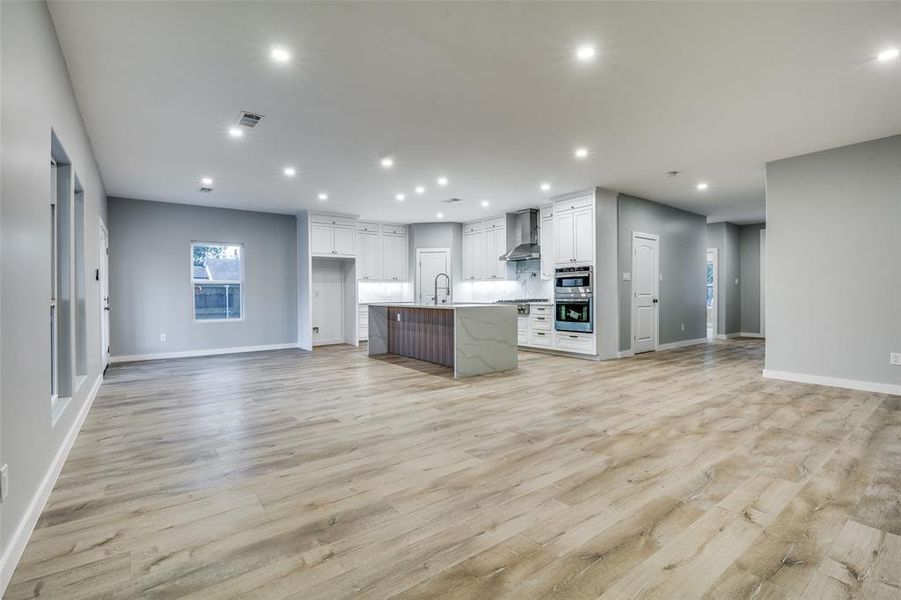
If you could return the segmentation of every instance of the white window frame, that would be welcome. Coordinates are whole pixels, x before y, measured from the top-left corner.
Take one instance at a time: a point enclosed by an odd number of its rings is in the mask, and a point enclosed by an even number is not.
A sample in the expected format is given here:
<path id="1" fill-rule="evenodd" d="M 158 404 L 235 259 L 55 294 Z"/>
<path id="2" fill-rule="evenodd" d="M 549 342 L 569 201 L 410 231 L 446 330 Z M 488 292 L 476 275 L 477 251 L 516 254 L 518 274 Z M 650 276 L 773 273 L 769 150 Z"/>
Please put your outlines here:
<path id="1" fill-rule="evenodd" d="M 241 322 L 245 320 L 246 313 L 245 294 L 245 263 L 246 257 L 244 244 L 239 242 L 210 242 L 195 240 L 190 243 L 190 253 L 189 251 L 191 306 L 192 318 L 194 323 L 230 323 Z M 240 280 L 204 280 L 200 282 L 193 277 L 194 268 L 193 259 L 194 247 L 198 245 L 205 246 L 239 246 L 241 259 L 240 264 Z M 194 286 L 199 283 L 206 284 L 236 284 L 240 285 L 240 292 L 241 314 L 239 318 L 199 319 L 196 318 L 196 306 L 194 292 Z"/>

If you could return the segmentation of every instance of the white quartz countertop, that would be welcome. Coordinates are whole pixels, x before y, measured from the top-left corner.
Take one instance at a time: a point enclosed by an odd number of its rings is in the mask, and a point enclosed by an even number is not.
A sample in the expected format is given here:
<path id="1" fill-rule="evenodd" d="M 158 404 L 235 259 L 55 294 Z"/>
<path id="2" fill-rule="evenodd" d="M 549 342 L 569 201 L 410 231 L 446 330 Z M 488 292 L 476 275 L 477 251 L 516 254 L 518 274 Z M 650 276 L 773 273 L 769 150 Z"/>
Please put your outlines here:
<path id="1" fill-rule="evenodd" d="M 495 307 L 499 308 L 510 307 L 516 307 L 512 304 L 480 303 L 458 303 L 440 304 L 405 302 L 380 302 L 378 303 L 369 303 L 369 307 L 400 307 L 411 308 L 440 309 L 451 310 L 460 308 L 483 307 Z"/>

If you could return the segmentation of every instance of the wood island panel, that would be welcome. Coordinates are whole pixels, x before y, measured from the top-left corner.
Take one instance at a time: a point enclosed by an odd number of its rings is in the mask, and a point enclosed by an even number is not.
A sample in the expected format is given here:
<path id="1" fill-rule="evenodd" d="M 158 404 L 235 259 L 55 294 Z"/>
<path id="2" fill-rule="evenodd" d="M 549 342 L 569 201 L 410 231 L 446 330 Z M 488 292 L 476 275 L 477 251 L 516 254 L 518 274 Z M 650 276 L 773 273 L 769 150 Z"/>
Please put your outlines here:
<path id="1" fill-rule="evenodd" d="M 388 353 L 407 357 L 452 367 L 454 366 L 454 311 L 447 309 L 416 307 L 388 307 Z"/>

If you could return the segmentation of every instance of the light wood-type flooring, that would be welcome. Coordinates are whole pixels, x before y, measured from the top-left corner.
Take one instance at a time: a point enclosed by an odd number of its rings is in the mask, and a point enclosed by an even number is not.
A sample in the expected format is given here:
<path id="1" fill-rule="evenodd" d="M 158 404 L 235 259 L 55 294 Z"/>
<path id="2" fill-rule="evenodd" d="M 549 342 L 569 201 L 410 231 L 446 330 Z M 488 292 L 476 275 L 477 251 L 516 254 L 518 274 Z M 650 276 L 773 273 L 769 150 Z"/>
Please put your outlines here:
<path id="1" fill-rule="evenodd" d="M 5 595 L 9 598 L 252 598 L 341 599 L 424 598 L 672 599 L 901 598 L 901 397 L 761 379 L 763 344 L 758 340 L 735 340 L 601 363 L 523 352 L 519 371 L 454 381 L 449 369 L 395 357 L 369 359 L 364 348 L 330 347 L 307 353 L 292 350 L 112 366 Z"/>

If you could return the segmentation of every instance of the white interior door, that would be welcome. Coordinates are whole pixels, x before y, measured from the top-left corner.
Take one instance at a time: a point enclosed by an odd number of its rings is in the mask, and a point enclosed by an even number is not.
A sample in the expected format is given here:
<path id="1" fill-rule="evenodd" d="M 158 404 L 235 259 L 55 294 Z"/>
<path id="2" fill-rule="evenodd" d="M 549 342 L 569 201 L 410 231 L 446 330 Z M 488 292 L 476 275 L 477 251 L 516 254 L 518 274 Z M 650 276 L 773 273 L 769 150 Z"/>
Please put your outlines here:
<path id="1" fill-rule="evenodd" d="M 417 254 L 417 302 L 431 304 L 435 304 L 435 281 L 438 274 L 443 273 L 451 277 L 449 260 L 450 254 L 449 249 L 418 249 Z M 451 295 L 449 290 L 438 289 L 438 303 L 451 303 Z M 442 288 L 451 286 L 442 277 L 438 284 Z"/>
<path id="2" fill-rule="evenodd" d="M 341 260 L 315 259 L 312 263 L 312 288 L 311 293 L 313 320 L 313 346 L 344 343 L 344 273 Z"/>
<path id="3" fill-rule="evenodd" d="M 99 274 L 101 305 L 100 311 L 101 335 L 101 372 L 106 369 L 110 361 L 110 312 L 111 308 L 109 300 L 109 249 L 108 232 L 104 223 L 100 220 L 99 233 Z"/>
<path id="4" fill-rule="evenodd" d="M 760 230 L 760 278 L 759 282 L 760 298 L 759 302 L 760 306 L 759 331 L 760 335 L 765 337 L 766 333 L 765 322 L 765 294 L 766 272 L 766 229 Z"/>
<path id="5" fill-rule="evenodd" d="M 636 353 L 656 350 L 657 345 L 659 298 L 659 236 L 633 232 L 632 247 L 632 351 Z"/>

